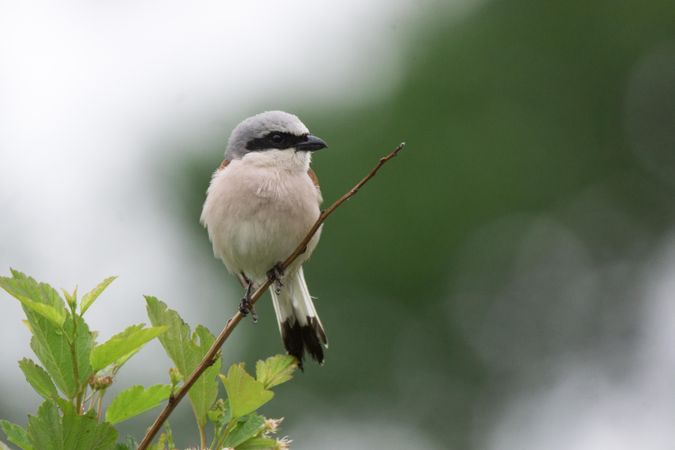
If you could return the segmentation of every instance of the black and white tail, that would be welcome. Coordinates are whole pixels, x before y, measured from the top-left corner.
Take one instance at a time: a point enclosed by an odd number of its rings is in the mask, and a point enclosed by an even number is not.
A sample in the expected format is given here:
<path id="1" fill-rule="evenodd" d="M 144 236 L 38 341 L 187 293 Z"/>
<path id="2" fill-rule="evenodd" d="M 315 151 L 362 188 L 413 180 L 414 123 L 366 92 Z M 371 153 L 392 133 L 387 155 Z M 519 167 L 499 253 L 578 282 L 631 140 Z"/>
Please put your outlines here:
<path id="1" fill-rule="evenodd" d="M 323 346 L 327 348 L 327 341 L 324 329 L 315 308 L 307 286 L 301 266 L 296 273 L 287 274 L 283 281 L 283 286 L 277 295 L 274 284 L 270 288 L 274 307 L 284 345 L 288 353 L 296 357 L 301 368 L 305 350 L 312 358 L 321 364 L 324 360 Z"/>

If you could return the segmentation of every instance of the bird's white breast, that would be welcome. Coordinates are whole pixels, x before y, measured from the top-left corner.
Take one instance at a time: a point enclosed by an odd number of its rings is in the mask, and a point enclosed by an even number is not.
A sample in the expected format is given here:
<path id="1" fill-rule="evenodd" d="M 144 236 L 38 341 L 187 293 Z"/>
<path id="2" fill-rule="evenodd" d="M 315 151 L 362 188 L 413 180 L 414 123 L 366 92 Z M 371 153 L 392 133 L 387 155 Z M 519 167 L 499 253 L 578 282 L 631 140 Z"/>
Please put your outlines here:
<path id="1" fill-rule="evenodd" d="M 202 213 L 201 221 L 207 228 L 216 256 L 222 259 L 229 270 L 236 273 L 244 272 L 251 279 L 262 280 L 273 265 L 289 256 L 319 216 L 320 193 L 307 174 L 309 166 L 309 155 L 304 152 L 296 152 L 290 149 L 248 153 L 244 158 L 232 161 L 223 169 L 216 172 L 212 179 Z M 318 241 L 319 233 L 316 234 L 302 260 L 308 257 Z"/>

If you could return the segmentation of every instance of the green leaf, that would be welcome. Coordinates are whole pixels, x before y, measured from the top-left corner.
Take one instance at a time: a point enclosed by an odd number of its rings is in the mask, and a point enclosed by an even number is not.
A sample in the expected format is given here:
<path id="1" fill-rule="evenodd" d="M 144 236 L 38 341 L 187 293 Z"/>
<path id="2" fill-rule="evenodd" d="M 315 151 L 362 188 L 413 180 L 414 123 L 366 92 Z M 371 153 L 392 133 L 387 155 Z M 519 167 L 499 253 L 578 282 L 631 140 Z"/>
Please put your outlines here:
<path id="1" fill-rule="evenodd" d="M 62 292 L 64 296 L 67 303 L 71 309 L 73 311 L 74 311 L 77 304 L 77 286 L 71 294 L 64 289 L 62 289 Z"/>
<path id="2" fill-rule="evenodd" d="M 168 327 L 166 332 L 158 336 L 159 340 L 166 352 L 182 375 L 187 379 L 201 361 L 214 341 L 214 337 L 204 326 L 198 326 L 192 335 L 190 328 L 180 317 L 178 313 L 168 308 L 165 304 L 154 297 L 146 296 L 147 309 L 148 315 L 153 326 L 164 326 Z M 188 393 L 198 425 L 202 428 L 207 422 L 207 412 L 215 401 L 218 393 L 218 386 L 216 378 L 220 370 L 221 361 L 219 357 L 212 366 L 208 368 L 194 384 Z"/>
<path id="3" fill-rule="evenodd" d="M 36 316 L 47 319 L 57 326 L 61 326 L 68 314 L 64 302 L 59 295 L 58 292 L 46 283 L 40 283 L 18 271 L 11 270 L 13 277 L 0 277 L 0 286 L 11 295 L 21 302 L 24 310 L 31 325 L 33 325 L 32 316 Z"/>
<path id="4" fill-rule="evenodd" d="M 24 274 L 11 268 L 12 278 L 0 277 L 0 286 L 13 296 L 17 294 L 27 297 L 36 302 L 50 305 L 61 310 L 65 313 L 66 309 L 64 302 L 61 298 L 56 290 L 47 283 L 40 283 Z"/>
<path id="5" fill-rule="evenodd" d="M 134 386 L 123 391 L 114 398 L 106 410 L 105 420 L 111 424 L 115 424 L 133 417 L 156 407 L 160 405 L 164 400 L 168 399 L 171 393 L 171 385 L 155 385 L 146 389 L 142 386 Z"/>
<path id="6" fill-rule="evenodd" d="M 91 365 L 94 371 L 102 369 L 113 363 L 119 366 L 131 356 L 138 351 L 149 341 L 163 333 L 168 329 L 165 326 L 144 328 L 145 324 L 137 324 L 129 327 L 122 332 L 113 336 L 106 342 L 93 348 L 90 358 Z"/>
<path id="7" fill-rule="evenodd" d="M 138 443 L 133 436 L 129 435 L 127 435 L 126 439 L 122 442 L 117 444 L 117 445 L 114 450 L 135 450 L 137 449 L 139 445 Z"/>
<path id="8" fill-rule="evenodd" d="M 69 316 L 64 323 L 63 329 L 58 329 L 45 319 L 31 321 L 33 336 L 31 340 L 31 347 L 60 390 L 69 398 L 73 398 L 77 393 L 78 387 L 85 383 L 91 374 L 91 366 L 89 362 L 89 355 L 93 340 L 86 323 L 78 316 L 75 320 Z M 71 351 L 71 341 L 73 346 L 75 357 L 74 361 Z M 77 367 L 77 378 L 75 375 L 75 363 Z"/>
<path id="9" fill-rule="evenodd" d="M 38 326 L 33 326 L 33 336 L 31 340 L 31 347 L 55 383 L 67 398 L 73 398 L 77 391 L 77 385 L 74 377 L 71 353 L 67 338 L 61 330 L 57 330 L 42 323 Z"/>
<path id="10" fill-rule="evenodd" d="M 52 322 L 57 326 L 62 326 L 67 314 L 61 311 L 57 308 L 46 304 L 35 302 L 24 296 L 20 295 L 14 296 L 21 302 L 24 307 L 38 314 Z"/>
<path id="11" fill-rule="evenodd" d="M 55 402 L 48 400 L 39 407 L 37 416 L 29 416 L 28 427 L 28 436 L 33 448 L 41 450 L 107 450 L 114 449 L 117 438 L 117 433 L 111 425 L 106 423 L 98 423 L 94 415 L 77 415 L 72 406 L 64 408 L 63 416 L 60 415 Z"/>
<path id="12" fill-rule="evenodd" d="M 297 369 L 297 362 L 296 358 L 290 355 L 278 355 L 268 358 L 264 361 L 258 361 L 256 365 L 256 379 L 264 385 L 264 387 L 268 389 L 283 383 L 291 379 L 295 370 Z"/>
<path id="13" fill-rule="evenodd" d="M 214 425 L 217 429 L 225 426 L 232 419 L 231 414 L 229 408 L 229 404 L 224 401 L 225 400 L 219 398 L 208 412 L 208 418 Z"/>
<path id="14" fill-rule="evenodd" d="M 245 416 L 255 411 L 264 404 L 271 400 L 275 393 L 266 389 L 263 384 L 256 380 L 244 370 L 242 363 L 232 365 L 228 371 L 227 376 L 219 375 L 227 392 L 232 417 L 236 418 Z"/>
<path id="15" fill-rule="evenodd" d="M 88 325 L 81 317 L 75 316 L 75 318 L 68 317 L 64 325 L 64 330 L 70 337 L 74 346 L 79 375 L 79 381 L 80 385 L 86 384 L 93 372 L 89 359 L 94 342 L 94 336 L 89 330 Z"/>
<path id="16" fill-rule="evenodd" d="M 58 397 L 58 395 L 56 387 L 46 371 L 40 366 L 33 361 L 27 358 L 25 358 L 19 361 L 19 366 L 28 382 L 40 396 L 46 399 L 52 399 Z"/>
<path id="17" fill-rule="evenodd" d="M 113 276 L 105 279 L 100 283 L 93 289 L 82 297 L 80 304 L 80 315 L 83 315 L 108 286 L 118 277 Z"/>
<path id="18" fill-rule="evenodd" d="M 91 373 L 89 362 L 89 349 L 93 341 L 87 326 L 81 319 L 74 321 L 67 312 L 64 302 L 55 290 L 47 284 L 38 282 L 20 272 L 12 270 L 12 278 L 0 277 L 0 286 L 12 295 L 18 298 L 27 299 L 31 302 L 21 301 L 32 335 L 31 346 L 38 358 L 57 386 L 68 398 L 72 398 L 76 395 L 78 387 L 85 382 Z M 78 377 L 75 377 L 73 361 L 69 341 L 73 342 L 78 370 Z M 77 338 L 73 337 L 77 328 Z M 41 304 L 44 308 L 34 307 Z M 62 322 L 59 317 L 66 317 Z"/>
<path id="19" fill-rule="evenodd" d="M 68 317 L 64 323 L 63 329 L 57 329 L 50 323 L 43 319 L 32 322 L 33 336 L 31 343 L 31 347 L 59 389 L 69 398 L 74 398 L 78 391 L 78 387 L 85 384 L 93 372 L 89 360 L 93 339 L 86 323 L 79 317 Z M 74 349 L 71 353 L 71 341 Z"/>
<path id="20" fill-rule="evenodd" d="M 272 438 L 253 438 L 237 446 L 237 450 L 276 450 L 280 448 L 278 445 L 277 440 Z"/>
<path id="21" fill-rule="evenodd" d="M 24 450 L 33 450 L 34 448 L 30 443 L 26 430 L 20 426 L 12 423 L 5 420 L 0 420 L 0 426 L 6 435 L 8 440 L 19 447 Z"/>
<path id="22" fill-rule="evenodd" d="M 263 416 L 252 414 L 251 415 L 241 418 L 227 435 L 223 443 L 223 447 L 229 448 L 233 448 L 238 446 L 244 442 L 259 435 L 264 430 L 265 420 Z"/>

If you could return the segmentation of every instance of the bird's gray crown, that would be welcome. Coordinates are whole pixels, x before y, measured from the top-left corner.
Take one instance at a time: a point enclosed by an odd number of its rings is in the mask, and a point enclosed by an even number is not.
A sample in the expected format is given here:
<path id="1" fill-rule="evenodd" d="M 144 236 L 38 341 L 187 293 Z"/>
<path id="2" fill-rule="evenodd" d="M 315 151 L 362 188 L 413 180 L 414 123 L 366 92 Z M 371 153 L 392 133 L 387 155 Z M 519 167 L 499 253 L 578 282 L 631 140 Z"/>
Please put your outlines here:
<path id="1" fill-rule="evenodd" d="M 299 142 L 304 141 L 309 134 L 309 130 L 295 115 L 280 111 L 267 111 L 245 119 L 235 127 L 230 136 L 225 154 L 225 158 L 229 160 L 241 158 L 249 152 L 272 149 L 282 149 L 294 147 Z"/>

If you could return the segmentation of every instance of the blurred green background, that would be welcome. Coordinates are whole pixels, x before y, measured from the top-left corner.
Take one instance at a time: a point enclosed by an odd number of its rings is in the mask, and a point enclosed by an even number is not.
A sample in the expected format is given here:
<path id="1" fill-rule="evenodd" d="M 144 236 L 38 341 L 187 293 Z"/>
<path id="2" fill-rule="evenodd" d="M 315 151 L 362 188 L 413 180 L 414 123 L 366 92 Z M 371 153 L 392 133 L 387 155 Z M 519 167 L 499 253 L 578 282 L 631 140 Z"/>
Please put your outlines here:
<path id="1" fill-rule="evenodd" d="M 208 269 L 199 279 L 214 285 L 200 315 L 189 319 L 207 323 L 214 333 L 240 298 L 236 282 L 215 258 L 198 219 L 211 173 L 220 162 L 229 130 L 246 116 L 267 109 L 285 109 L 298 115 L 330 148 L 315 155 L 313 166 L 320 178 L 326 206 L 343 193 L 402 140 L 409 146 L 357 195 L 328 219 L 319 247 L 304 270 L 330 342 L 324 367 L 308 364 L 306 371 L 280 390 L 266 415 L 287 417 L 283 429 L 295 442 L 293 448 L 610 449 L 634 448 L 667 449 L 675 442 L 675 388 L 653 374 L 675 376 L 673 318 L 659 312 L 675 301 L 667 288 L 664 301 L 660 286 L 675 278 L 670 239 L 675 223 L 675 7 L 671 1 L 553 1 L 510 0 L 483 2 L 458 18 L 449 16 L 441 2 L 433 4 L 424 20 L 405 36 L 395 89 L 366 103 L 328 104 L 318 99 L 283 95 L 251 100 L 244 108 L 218 116 L 220 129 L 203 142 L 158 142 L 173 157 L 157 157 L 152 184 L 183 229 L 185 239 Z M 223 351 L 227 362 L 243 358 L 249 365 L 282 349 L 268 297 L 259 309 L 260 323 L 243 322 Z M 173 425 L 183 433 L 180 444 L 194 442 L 187 406 Z M 371 59 L 357 69 L 366 72 L 379 63 Z M 145 425 L 140 421 L 128 430 L 139 434 Z M 164 299 L 182 312 L 177 299 Z"/>
<path id="2" fill-rule="evenodd" d="M 328 221 L 319 248 L 305 270 L 331 342 L 326 365 L 321 368 L 310 366 L 272 408 L 288 417 L 289 430 L 299 413 L 318 420 L 316 409 L 293 409 L 308 391 L 335 416 L 375 415 L 382 423 L 404 421 L 423 432 L 435 448 L 479 448 L 475 418 L 482 408 L 497 409 L 519 377 L 544 377 L 554 357 L 608 347 L 619 353 L 635 325 L 631 319 L 642 304 L 634 289 L 641 260 L 657 249 L 674 224 L 675 114 L 675 8 L 671 2 L 543 2 L 518 0 L 490 2 L 459 23 L 434 25 L 414 36 L 407 47 L 402 85 L 388 98 L 357 108 L 334 109 L 307 105 L 294 111 L 331 146 L 314 157 L 326 202 L 336 199 L 400 141 L 405 140 L 409 147 L 357 196 Z M 174 170 L 191 174 L 175 193 L 181 200 L 185 223 L 206 254 L 211 247 L 196 221 L 209 177 L 223 150 L 222 140 L 215 143 L 208 158 L 180 162 Z M 247 360 L 279 350 L 271 307 L 266 304 L 261 322 L 248 337 Z M 500 300 L 518 272 L 526 271 L 537 291 L 509 292 L 514 301 L 505 307 Z M 573 292 L 578 277 L 597 277 L 592 293 Z M 604 267 L 620 260 L 629 265 L 619 276 L 599 276 Z M 535 248 L 522 249 L 529 239 L 538 239 Z M 502 318 L 497 308 L 511 309 Z"/>

